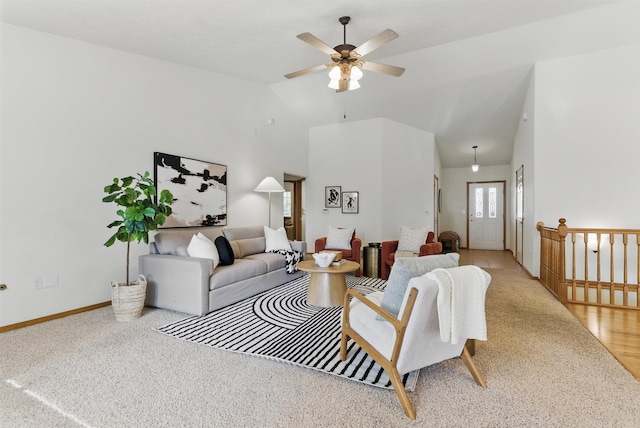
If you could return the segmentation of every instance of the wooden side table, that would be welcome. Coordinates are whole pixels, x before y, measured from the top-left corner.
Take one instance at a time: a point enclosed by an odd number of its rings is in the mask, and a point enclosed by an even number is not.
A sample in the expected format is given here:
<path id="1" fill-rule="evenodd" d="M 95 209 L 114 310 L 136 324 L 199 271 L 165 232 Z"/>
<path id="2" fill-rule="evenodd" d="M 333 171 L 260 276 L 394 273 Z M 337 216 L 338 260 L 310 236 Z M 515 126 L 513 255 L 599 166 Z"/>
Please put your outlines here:
<path id="1" fill-rule="evenodd" d="M 345 273 L 356 271 L 361 267 L 358 263 L 351 261 L 345 261 L 339 265 L 322 268 L 316 265 L 314 260 L 307 260 L 297 264 L 298 269 L 311 273 L 310 283 L 307 296 L 307 304 L 320 307 L 329 307 L 342 306 L 344 302 L 344 296 L 347 289 L 345 277 Z"/>

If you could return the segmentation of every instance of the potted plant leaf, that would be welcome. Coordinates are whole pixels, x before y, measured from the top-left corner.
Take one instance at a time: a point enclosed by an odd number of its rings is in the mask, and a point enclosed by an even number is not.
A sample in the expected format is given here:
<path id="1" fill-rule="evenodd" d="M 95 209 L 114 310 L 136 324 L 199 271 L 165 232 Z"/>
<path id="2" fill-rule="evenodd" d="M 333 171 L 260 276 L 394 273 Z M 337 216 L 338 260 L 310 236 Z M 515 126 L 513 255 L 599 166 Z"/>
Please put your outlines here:
<path id="1" fill-rule="evenodd" d="M 116 241 L 127 242 L 126 259 L 126 280 L 123 284 L 112 280 L 112 304 L 117 321 L 127 321 L 140 317 L 144 303 L 147 283 L 143 275 L 139 275 L 138 281 L 130 281 L 129 276 L 130 254 L 131 241 L 148 243 L 148 234 L 165 223 L 166 219 L 172 212 L 171 205 L 173 201 L 173 196 L 168 190 L 164 190 L 157 196 L 156 189 L 148 171 L 135 177 L 114 178 L 112 183 L 104 187 L 104 192 L 108 194 L 101 200 L 106 203 L 114 203 L 118 206 L 117 215 L 119 219 L 111 223 L 106 227 L 111 228 L 117 227 L 116 231 L 105 243 L 105 247 L 111 247 Z"/>

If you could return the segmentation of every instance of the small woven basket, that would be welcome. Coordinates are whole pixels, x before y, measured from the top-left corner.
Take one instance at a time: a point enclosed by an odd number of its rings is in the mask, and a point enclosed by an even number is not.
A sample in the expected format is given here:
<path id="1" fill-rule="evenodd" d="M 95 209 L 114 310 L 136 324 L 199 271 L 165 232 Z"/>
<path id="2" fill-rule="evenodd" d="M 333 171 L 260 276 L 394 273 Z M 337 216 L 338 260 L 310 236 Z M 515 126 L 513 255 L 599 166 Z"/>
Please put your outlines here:
<path id="1" fill-rule="evenodd" d="M 112 282 L 112 304 L 116 321 L 129 321 L 140 317 L 144 304 L 146 293 L 146 289 L 147 283 L 146 279 L 143 275 L 139 275 L 138 281 L 132 282 L 127 286 L 122 283 Z"/>

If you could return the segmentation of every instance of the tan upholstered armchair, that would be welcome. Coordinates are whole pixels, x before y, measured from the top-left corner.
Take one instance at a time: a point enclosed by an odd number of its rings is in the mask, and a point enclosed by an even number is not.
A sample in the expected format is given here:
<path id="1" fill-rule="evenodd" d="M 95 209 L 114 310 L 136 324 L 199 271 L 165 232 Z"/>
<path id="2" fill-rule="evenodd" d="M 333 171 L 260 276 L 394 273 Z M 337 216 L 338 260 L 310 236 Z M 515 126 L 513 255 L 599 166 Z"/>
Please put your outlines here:
<path id="1" fill-rule="evenodd" d="M 392 241 L 386 241 L 381 243 L 381 279 L 388 279 L 390 272 L 395 260 L 395 254 L 398 247 L 399 240 Z M 420 251 L 418 255 L 420 257 L 429 255 L 440 254 L 442 251 L 442 242 L 434 242 L 434 233 L 430 231 L 427 235 L 427 238 L 424 244 L 420 246 Z"/>
<path id="2" fill-rule="evenodd" d="M 362 243 L 361 239 L 355 236 L 355 230 L 354 228 L 351 238 L 350 245 L 350 249 L 342 248 L 335 248 L 327 247 L 327 237 L 323 237 L 316 239 L 315 244 L 315 252 L 317 253 L 325 250 L 340 251 L 342 254 L 342 258 L 348 260 L 361 264 L 361 251 Z M 356 277 L 361 277 L 361 268 L 354 272 Z"/>
<path id="3" fill-rule="evenodd" d="M 406 415 L 412 419 L 416 419 L 416 414 L 410 402 L 401 379 L 401 375 L 453 358 L 460 357 L 468 369 L 477 384 L 486 388 L 486 383 L 476 366 L 469 351 L 465 345 L 468 339 L 473 338 L 473 334 L 454 335 L 458 340 L 443 339 L 443 333 L 449 330 L 440 326 L 437 297 L 439 291 L 439 283 L 427 276 L 413 277 L 409 282 L 397 318 L 379 306 L 384 294 L 378 291 L 365 297 L 354 289 L 348 289 L 344 302 L 340 356 L 343 361 L 349 358 L 347 343 L 350 337 L 354 341 L 386 371 Z M 473 315 L 465 313 L 461 316 L 468 318 L 461 323 L 479 324 L 485 321 L 484 309 L 484 296 L 490 281 L 490 275 L 475 266 L 464 266 L 456 269 L 463 269 L 467 275 L 469 269 L 475 269 L 474 288 L 467 295 L 481 302 L 482 311 Z M 463 286 L 462 290 L 466 293 L 468 289 Z M 356 348 L 349 352 L 358 352 Z"/>

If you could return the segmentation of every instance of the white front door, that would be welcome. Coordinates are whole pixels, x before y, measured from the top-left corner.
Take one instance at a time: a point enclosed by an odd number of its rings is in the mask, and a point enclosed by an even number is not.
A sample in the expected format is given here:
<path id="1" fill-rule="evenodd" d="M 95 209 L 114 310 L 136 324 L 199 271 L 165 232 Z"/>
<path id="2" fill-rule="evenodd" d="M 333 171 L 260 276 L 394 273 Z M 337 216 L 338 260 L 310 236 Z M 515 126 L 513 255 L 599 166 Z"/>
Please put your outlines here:
<path id="1" fill-rule="evenodd" d="M 468 183 L 468 212 L 469 216 L 468 221 L 468 249 L 491 250 L 504 250 L 504 182 L 490 182 L 488 183 Z"/>

